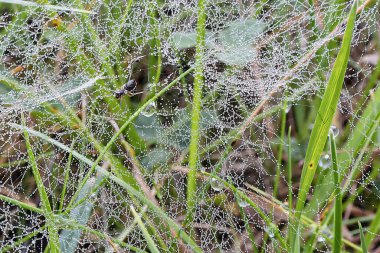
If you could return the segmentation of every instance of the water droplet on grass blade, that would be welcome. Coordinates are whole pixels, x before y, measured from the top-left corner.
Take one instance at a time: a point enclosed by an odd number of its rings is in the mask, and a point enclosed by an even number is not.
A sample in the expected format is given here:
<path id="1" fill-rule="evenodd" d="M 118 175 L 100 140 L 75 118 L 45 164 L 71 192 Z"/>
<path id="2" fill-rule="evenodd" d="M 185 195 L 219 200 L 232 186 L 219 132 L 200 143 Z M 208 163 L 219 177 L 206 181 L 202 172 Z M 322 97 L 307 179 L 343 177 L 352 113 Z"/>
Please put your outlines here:
<path id="1" fill-rule="evenodd" d="M 324 242 L 325 240 L 326 239 L 322 236 L 319 236 L 317 239 L 318 242 Z"/>
<path id="2" fill-rule="evenodd" d="M 332 133 L 334 138 L 336 138 L 339 134 L 339 130 L 336 126 L 332 125 L 330 128 L 330 130 Z"/>
<path id="3" fill-rule="evenodd" d="M 155 114 L 157 110 L 156 109 L 156 104 L 155 102 L 151 102 L 151 103 L 147 105 L 147 106 L 141 113 L 142 115 L 146 117 L 150 117 L 154 115 Z"/>
<path id="4" fill-rule="evenodd" d="M 212 178 L 210 183 L 211 187 L 214 191 L 221 191 L 223 188 L 222 182 L 221 182 L 217 179 L 216 178 Z"/>
<path id="5" fill-rule="evenodd" d="M 248 206 L 249 204 L 243 199 L 238 199 L 238 205 L 243 208 Z"/>
<path id="6" fill-rule="evenodd" d="M 264 230 L 268 235 L 270 238 L 274 238 L 275 234 L 274 235 L 275 228 L 271 227 L 273 226 L 271 223 L 271 225 L 264 228 Z"/>
<path id="7" fill-rule="evenodd" d="M 318 165 L 319 163 L 319 165 L 322 169 L 326 169 L 330 167 L 332 163 L 331 160 L 330 155 L 326 154 L 324 156 L 323 154 L 321 158 L 320 159 Z"/>
<path id="8" fill-rule="evenodd" d="M 285 113 L 289 113 L 289 112 L 291 109 L 292 105 L 290 104 L 289 103 L 285 109 Z"/>

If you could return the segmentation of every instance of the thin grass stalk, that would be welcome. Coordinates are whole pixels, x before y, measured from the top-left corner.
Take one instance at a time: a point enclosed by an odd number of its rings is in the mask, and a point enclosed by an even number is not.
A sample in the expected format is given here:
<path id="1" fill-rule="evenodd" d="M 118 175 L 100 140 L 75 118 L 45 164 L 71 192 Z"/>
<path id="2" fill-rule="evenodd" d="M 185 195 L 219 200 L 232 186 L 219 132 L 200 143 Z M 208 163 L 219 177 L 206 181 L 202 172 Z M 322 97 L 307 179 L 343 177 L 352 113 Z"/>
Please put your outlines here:
<path id="1" fill-rule="evenodd" d="M 335 188 L 335 193 L 334 218 L 334 228 L 333 249 L 333 253 L 341 253 L 342 243 L 342 197 L 340 189 L 340 173 L 338 167 L 338 162 L 336 148 L 335 138 L 334 134 L 330 131 L 329 140 L 330 138 L 330 146 L 331 152 L 332 166 L 334 173 L 334 182 L 336 189 Z"/>
<path id="2" fill-rule="evenodd" d="M 206 0 L 198 0 L 198 5 L 197 37 L 196 38 L 197 42 L 196 46 L 195 67 L 195 73 L 193 93 L 193 101 L 191 117 L 191 138 L 189 148 L 189 162 L 190 172 L 188 173 L 187 184 L 187 212 L 184 224 L 186 225 L 192 222 L 194 216 L 196 200 L 196 175 L 199 155 L 198 150 L 200 135 L 199 129 L 200 127 L 202 90 L 204 81 L 203 66 L 203 61 L 205 46 L 205 37 L 206 15 Z"/>
<path id="3" fill-rule="evenodd" d="M 23 131 L 26 146 L 29 158 L 29 162 L 32 168 L 33 175 L 35 180 L 41 201 L 43 210 L 46 216 L 47 221 L 47 225 L 49 232 L 49 244 L 51 252 L 56 253 L 54 252 L 59 252 L 59 246 L 58 231 L 55 227 L 52 209 L 50 205 L 48 196 L 45 188 L 44 183 L 41 177 L 31 145 L 28 132 L 25 127 L 26 126 L 24 114 L 21 113 L 22 124 L 24 128 Z"/>
<path id="4" fill-rule="evenodd" d="M 153 84 L 149 93 L 149 96 L 147 96 L 146 100 L 150 98 L 155 95 L 157 89 L 157 85 L 159 81 L 161 75 L 162 69 L 162 52 L 160 37 L 159 38 L 160 33 L 159 26 L 157 20 L 157 11 L 155 7 L 159 4 L 159 1 L 154 0 L 150 5 L 151 10 L 149 14 L 149 18 L 150 25 L 152 29 L 152 34 L 151 32 L 152 39 L 149 44 L 150 44 L 150 50 L 151 50 L 148 61 L 149 67 L 148 65 L 149 74 L 152 74 L 149 77 L 149 82 L 152 82 Z"/>

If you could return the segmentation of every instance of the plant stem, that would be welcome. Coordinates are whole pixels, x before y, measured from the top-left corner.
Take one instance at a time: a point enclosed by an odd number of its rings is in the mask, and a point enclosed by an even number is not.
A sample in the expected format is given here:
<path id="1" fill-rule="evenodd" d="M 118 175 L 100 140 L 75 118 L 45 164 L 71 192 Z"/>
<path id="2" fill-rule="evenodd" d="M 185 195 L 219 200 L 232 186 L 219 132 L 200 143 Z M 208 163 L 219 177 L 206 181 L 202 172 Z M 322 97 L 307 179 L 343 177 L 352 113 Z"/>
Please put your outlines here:
<path id="1" fill-rule="evenodd" d="M 198 160 L 198 148 L 200 136 L 199 129 L 201 113 L 201 109 L 202 87 L 204 82 L 203 67 L 203 59 L 205 44 L 205 35 L 206 13 L 206 0 L 198 0 L 198 11 L 197 34 L 197 40 L 195 62 L 195 73 L 194 86 L 193 103 L 191 119 L 191 139 L 189 147 L 189 164 L 190 170 L 187 181 L 187 213 L 185 221 L 185 224 L 189 224 L 193 219 L 195 210 L 196 196 L 196 175 Z"/>

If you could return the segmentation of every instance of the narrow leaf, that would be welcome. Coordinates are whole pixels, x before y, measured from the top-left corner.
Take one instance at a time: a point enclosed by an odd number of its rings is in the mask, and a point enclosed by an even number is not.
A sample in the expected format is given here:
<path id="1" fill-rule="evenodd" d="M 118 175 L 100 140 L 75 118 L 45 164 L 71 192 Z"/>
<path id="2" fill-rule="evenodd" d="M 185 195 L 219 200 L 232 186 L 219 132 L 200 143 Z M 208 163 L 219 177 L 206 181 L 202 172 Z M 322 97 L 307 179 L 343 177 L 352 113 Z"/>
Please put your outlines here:
<path id="1" fill-rule="evenodd" d="M 305 201 L 317 168 L 318 161 L 325 145 L 331 123 L 338 103 L 343 82 L 350 53 L 350 48 L 356 16 L 357 2 L 355 1 L 351 9 L 346 30 L 344 34 L 342 45 L 334 64 L 330 78 L 325 91 L 311 135 L 306 153 L 304 164 L 302 171 L 300 187 L 296 208 L 295 227 L 295 233 L 292 234 L 292 250 L 295 251 L 295 237 L 300 235 L 300 218 L 304 209 Z"/>

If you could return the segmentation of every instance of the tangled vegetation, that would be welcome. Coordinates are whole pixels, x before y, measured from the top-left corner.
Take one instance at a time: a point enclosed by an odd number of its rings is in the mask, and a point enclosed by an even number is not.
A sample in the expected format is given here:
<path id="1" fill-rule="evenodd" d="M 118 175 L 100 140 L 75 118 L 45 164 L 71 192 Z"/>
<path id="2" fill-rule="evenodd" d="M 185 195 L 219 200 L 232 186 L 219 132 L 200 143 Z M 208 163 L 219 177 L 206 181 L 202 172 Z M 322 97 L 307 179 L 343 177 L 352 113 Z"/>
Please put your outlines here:
<path id="1" fill-rule="evenodd" d="M 380 32 L 379 1 L 375 0 L 135 0 L 12 0 L 0 0 L 0 116 L 0 252 L 308 252 L 380 252 L 380 88 Z"/>

